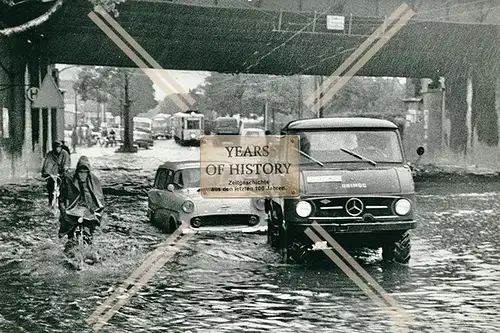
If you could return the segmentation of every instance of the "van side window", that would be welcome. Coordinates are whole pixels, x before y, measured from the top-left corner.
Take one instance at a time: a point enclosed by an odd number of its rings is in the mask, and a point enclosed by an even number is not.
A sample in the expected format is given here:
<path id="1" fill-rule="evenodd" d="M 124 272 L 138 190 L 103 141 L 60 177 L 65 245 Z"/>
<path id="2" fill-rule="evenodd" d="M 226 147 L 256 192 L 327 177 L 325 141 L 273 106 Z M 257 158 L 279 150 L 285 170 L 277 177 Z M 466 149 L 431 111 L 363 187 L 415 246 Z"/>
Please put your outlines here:
<path id="1" fill-rule="evenodd" d="M 172 170 L 164 169 L 159 169 L 155 180 L 155 188 L 163 190 L 167 188 L 168 184 L 172 182 L 171 181 Z"/>
<path id="2" fill-rule="evenodd" d="M 181 187 L 183 186 L 182 171 L 177 171 L 174 175 L 173 179 L 173 183 L 180 185 Z"/>

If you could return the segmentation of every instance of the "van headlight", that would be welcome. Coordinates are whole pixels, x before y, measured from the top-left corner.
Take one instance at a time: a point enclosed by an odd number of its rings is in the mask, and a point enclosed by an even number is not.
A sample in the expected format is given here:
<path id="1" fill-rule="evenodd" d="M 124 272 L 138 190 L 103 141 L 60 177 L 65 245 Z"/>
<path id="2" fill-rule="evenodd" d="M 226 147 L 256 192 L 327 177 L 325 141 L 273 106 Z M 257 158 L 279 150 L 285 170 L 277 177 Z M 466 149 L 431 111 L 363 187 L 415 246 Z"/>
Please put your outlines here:
<path id="1" fill-rule="evenodd" d="M 395 210 L 396 214 L 401 215 L 405 215 L 409 213 L 411 209 L 411 202 L 407 199 L 400 199 L 396 202 L 395 206 Z"/>
<path id="2" fill-rule="evenodd" d="M 194 203 L 192 201 L 188 200 L 189 201 L 185 201 L 182 205 L 182 210 L 186 213 L 192 213 L 194 210 Z"/>
<path id="3" fill-rule="evenodd" d="M 312 207 L 310 203 L 306 201 L 299 201 L 296 205 L 296 212 L 298 216 L 303 217 L 307 217 L 311 214 L 312 210 Z"/>

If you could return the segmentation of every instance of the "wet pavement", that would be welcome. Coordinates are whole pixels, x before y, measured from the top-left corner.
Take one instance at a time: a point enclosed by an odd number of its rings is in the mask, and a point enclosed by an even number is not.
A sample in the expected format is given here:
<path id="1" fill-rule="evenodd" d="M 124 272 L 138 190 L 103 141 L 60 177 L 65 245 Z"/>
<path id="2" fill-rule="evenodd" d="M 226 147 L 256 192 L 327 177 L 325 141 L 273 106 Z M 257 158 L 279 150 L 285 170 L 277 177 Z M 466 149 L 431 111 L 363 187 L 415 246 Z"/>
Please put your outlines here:
<path id="1" fill-rule="evenodd" d="M 227 234 L 223 235 L 196 235 L 187 246 L 162 268 L 154 278 L 119 311 L 100 332 L 393 332 L 392 320 L 339 269 L 332 264 L 313 267 L 281 265 L 277 254 L 267 246 L 265 236 L 248 234 Z M 155 246 L 167 236 L 148 223 L 146 215 L 147 200 L 144 194 L 157 166 L 165 160 L 199 159 L 199 148 L 179 147 L 171 140 L 156 142 L 152 150 L 141 150 L 136 154 L 116 154 L 113 148 L 91 148 L 83 150 L 103 182 L 108 208 L 103 226 L 96 236 L 95 245 L 103 256 L 104 261 L 78 272 L 66 267 L 62 250 L 65 241 L 57 238 L 58 222 L 45 211 L 45 190 L 41 181 L 33 180 L 24 184 L 3 186 L 0 193 L 0 332 L 93 332 L 84 321 L 142 261 Z M 392 295 L 414 320 L 410 332 L 500 332 L 500 222 L 500 182 L 465 181 L 452 183 L 434 180 L 418 183 L 418 219 L 421 225 L 413 232 L 412 259 L 409 265 L 385 265 L 380 262 L 380 253 L 369 251 L 355 255 L 358 261 L 386 291 Z M 74 166 L 78 156 L 72 155 Z"/>

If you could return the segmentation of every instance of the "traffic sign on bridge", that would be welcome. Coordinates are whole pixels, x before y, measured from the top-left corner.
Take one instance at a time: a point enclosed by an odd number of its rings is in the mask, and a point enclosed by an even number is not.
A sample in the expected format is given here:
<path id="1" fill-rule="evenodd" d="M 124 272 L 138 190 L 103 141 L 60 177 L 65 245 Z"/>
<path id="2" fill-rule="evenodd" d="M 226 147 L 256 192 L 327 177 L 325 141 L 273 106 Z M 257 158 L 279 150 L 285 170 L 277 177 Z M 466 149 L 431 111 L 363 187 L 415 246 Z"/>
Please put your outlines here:
<path id="1" fill-rule="evenodd" d="M 35 87 L 30 87 L 26 92 L 26 96 L 32 103 L 35 100 L 39 92 L 39 88 Z"/>
<path id="2" fill-rule="evenodd" d="M 40 89 L 34 101 L 32 106 L 35 108 L 64 108 L 64 102 L 63 97 L 60 91 L 55 82 L 50 74 L 46 74 L 44 78 Z"/>

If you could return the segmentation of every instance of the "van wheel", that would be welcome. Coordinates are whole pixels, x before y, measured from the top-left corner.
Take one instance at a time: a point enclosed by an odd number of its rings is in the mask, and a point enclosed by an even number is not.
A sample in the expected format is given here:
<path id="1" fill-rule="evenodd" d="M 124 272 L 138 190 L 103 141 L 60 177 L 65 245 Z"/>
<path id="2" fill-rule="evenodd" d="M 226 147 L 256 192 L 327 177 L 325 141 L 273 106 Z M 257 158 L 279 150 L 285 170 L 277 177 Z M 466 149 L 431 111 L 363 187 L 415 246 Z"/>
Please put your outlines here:
<path id="1" fill-rule="evenodd" d="M 306 250 L 306 246 L 295 240 L 290 237 L 291 236 L 282 223 L 279 227 L 278 247 L 281 255 L 281 262 L 288 264 L 303 264 L 305 261 Z"/>
<path id="2" fill-rule="evenodd" d="M 399 236 L 394 242 L 386 244 L 382 248 L 382 256 L 384 261 L 393 261 L 398 263 L 407 264 L 412 256 L 410 255 L 411 249 L 411 244 L 410 235 L 409 231 L 405 231 L 404 233 L 399 235 Z"/>
<path id="3" fill-rule="evenodd" d="M 279 248 L 280 246 L 280 228 L 282 228 L 280 221 L 282 221 L 283 220 L 278 217 L 274 216 L 274 211 L 271 211 L 267 220 L 268 220 L 268 229 L 267 227 L 268 243 L 269 245 L 274 248 Z"/>
<path id="4" fill-rule="evenodd" d="M 176 221 L 172 218 L 170 218 L 168 225 L 168 233 L 173 233 L 177 228 L 178 227 Z"/>
<path id="5" fill-rule="evenodd" d="M 285 247 L 281 249 L 282 263 L 291 264 L 304 264 L 305 262 L 306 255 L 307 251 L 306 248 L 307 247 L 302 244 L 296 242 L 292 242 Z"/>

